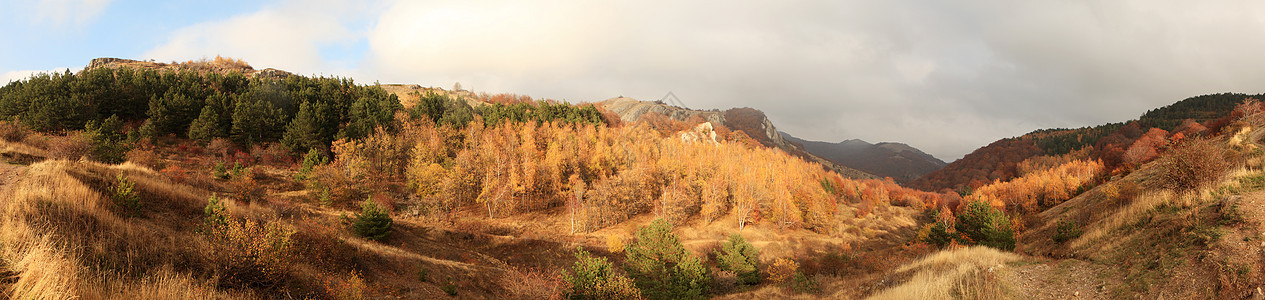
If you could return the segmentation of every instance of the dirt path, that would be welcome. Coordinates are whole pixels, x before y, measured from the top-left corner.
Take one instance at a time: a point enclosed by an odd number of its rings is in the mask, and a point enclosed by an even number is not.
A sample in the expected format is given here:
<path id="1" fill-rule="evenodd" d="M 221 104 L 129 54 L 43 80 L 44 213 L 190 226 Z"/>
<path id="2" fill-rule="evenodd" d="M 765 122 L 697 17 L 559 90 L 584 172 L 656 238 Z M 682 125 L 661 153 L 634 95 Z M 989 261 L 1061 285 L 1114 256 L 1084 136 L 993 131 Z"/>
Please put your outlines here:
<path id="1" fill-rule="evenodd" d="M 26 166 L 9 164 L 9 163 L 0 162 L 0 195 L 8 195 L 8 190 L 19 178 Z"/>

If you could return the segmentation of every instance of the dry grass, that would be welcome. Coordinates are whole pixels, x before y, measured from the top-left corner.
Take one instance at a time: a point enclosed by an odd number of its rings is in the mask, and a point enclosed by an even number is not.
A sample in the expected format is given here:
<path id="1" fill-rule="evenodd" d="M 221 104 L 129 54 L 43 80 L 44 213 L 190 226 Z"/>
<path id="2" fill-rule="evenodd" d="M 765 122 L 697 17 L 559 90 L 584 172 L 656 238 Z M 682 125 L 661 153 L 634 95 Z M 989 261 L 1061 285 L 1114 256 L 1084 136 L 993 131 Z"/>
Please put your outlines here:
<path id="1" fill-rule="evenodd" d="M 101 180 L 110 174 L 124 172 L 137 179 L 138 186 L 147 185 L 151 188 L 162 183 L 144 174 L 153 172 L 130 165 L 111 167 L 98 164 L 53 160 L 30 165 L 22 179 L 0 197 L 7 200 L 0 208 L 0 242 L 4 247 L 0 254 L 17 280 L 5 290 L 10 297 L 20 299 L 120 298 L 158 299 L 161 294 L 194 296 L 195 291 L 208 291 L 203 295 L 214 295 L 212 286 L 192 281 L 187 275 L 159 272 L 176 263 L 200 264 L 196 255 L 199 243 L 146 221 L 126 218 L 100 190 Z M 176 195 L 180 189 L 172 189 Z"/>
<path id="2" fill-rule="evenodd" d="M 916 262 L 905 265 L 897 269 L 896 273 L 912 273 L 912 277 L 900 285 L 881 291 L 871 296 L 870 299 L 995 299 L 1006 298 L 1007 289 L 996 280 L 997 273 L 1005 269 L 1007 263 L 1019 260 L 1021 256 L 982 246 L 976 246 L 936 252 Z"/>
<path id="3" fill-rule="evenodd" d="M 1108 214 L 1108 216 L 1084 227 L 1085 231 L 1081 236 L 1068 242 L 1068 248 L 1075 249 L 1085 246 L 1089 242 L 1097 241 L 1108 236 L 1108 234 L 1124 226 L 1135 222 L 1141 217 L 1159 205 L 1174 200 L 1176 196 L 1171 190 L 1152 190 L 1143 193 L 1136 197 L 1129 203 L 1123 207 L 1119 208 L 1115 213 Z"/>

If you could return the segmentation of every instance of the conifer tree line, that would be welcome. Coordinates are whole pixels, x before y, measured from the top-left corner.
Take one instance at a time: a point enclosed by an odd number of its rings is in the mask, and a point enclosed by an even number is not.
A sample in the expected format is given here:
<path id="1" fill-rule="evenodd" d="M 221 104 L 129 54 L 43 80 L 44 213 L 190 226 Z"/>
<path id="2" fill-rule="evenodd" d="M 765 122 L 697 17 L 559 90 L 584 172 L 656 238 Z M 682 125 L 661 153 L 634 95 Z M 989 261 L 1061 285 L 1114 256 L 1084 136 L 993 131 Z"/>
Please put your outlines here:
<path id="1" fill-rule="evenodd" d="M 0 89 L 0 119 L 17 120 L 31 129 L 44 132 L 54 132 L 84 129 L 90 121 L 100 122 L 114 116 L 124 123 L 133 136 L 148 137 L 176 136 L 189 138 L 204 143 L 216 138 L 226 138 L 244 147 L 262 143 L 281 142 L 298 154 L 314 148 L 327 152 L 329 142 L 339 138 L 361 138 L 378 126 L 390 128 L 394 113 L 402 108 L 398 98 L 375 86 L 359 86 L 349 79 L 291 76 L 281 79 L 250 78 L 238 73 L 201 73 L 189 71 L 167 71 L 97 68 L 75 74 L 68 72 L 35 75 L 28 79 L 9 83 Z"/>
<path id="2" fill-rule="evenodd" d="M 290 76 L 281 79 L 253 78 L 234 72 L 227 73 L 96 68 L 76 73 L 44 73 L 0 87 L 0 120 L 17 120 L 30 129 L 43 132 L 61 132 L 86 129 L 91 122 L 101 124 L 113 116 L 125 126 L 119 127 L 134 138 L 174 136 L 194 140 L 204 144 L 216 138 L 225 138 L 242 147 L 266 143 L 281 143 L 293 153 L 303 154 L 313 149 L 328 154 L 331 142 L 340 139 L 362 139 L 381 127 L 392 133 L 398 128 L 394 115 L 404 109 L 398 98 L 378 87 L 357 85 L 350 79 L 318 77 Z M 463 100 L 431 94 L 421 96 L 420 104 L 408 112 L 415 117 L 429 117 L 432 122 L 464 127 L 476 112 L 487 116 L 483 121 L 489 124 L 505 121 L 550 120 L 557 118 L 567 122 L 604 123 L 602 115 L 591 105 L 581 107 L 543 102 L 485 106 L 476 111 Z"/>

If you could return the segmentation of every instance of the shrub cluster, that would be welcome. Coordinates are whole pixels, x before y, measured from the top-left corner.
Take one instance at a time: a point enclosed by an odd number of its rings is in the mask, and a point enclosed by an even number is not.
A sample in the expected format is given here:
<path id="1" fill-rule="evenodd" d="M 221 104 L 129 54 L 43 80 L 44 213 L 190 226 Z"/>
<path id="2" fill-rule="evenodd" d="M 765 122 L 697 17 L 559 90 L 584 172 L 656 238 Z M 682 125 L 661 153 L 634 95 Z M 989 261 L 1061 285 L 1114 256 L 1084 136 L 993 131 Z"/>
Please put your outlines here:
<path id="1" fill-rule="evenodd" d="M 995 208 L 984 202 L 976 200 L 967 201 L 965 208 L 953 220 L 941 220 L 925 225 L 918 236 L 920 240 L 939 247 L 943 247 L 953 242 L 965 245 L 982 245 L 1008 251 L 1013 250 L 1015 246 L 1014 230 L 1009 218 L 1002 210 Z"/>
<path id="2" fill-rule="evenodd" d="M 577 260 L 569 274 L 564 274 L 564 278 L 571 286 L 570 299 L 641 299 L 641 293 L 630 278 L 615 273 L 613 268 L 606 258 L 596 257 L 578 247 L 575 253 Z"/>
<path id="3" fill-rule="evenodd" d="M 1072 221 L 1068 220 L 1060 220 L 1056 226 L 1056 232 L 1052 238 L 1056 243 L 1062 243 L 1080 236 L 1082 232 L 1080 228 Z"/>
<path id="4" fill-rule="evenodd" d="M 295 231 L 277 222 L 262 223 L 254 220 L 238 220 L 228 215 L 219 199 L 213 195 L 205 208 L 204 235 L 220 247 L 219 255 L 223 263 L 219 271 L 224 275 L 221 280 L 233 285 L 262 286 L 269 286 L 282 282 L 286 272 L 292 262 L 293 242 L 291 238 Z"/>
<path id="5" fill-rule="evenodd" d="M 741 235 L 732 234 L 715 253 L 719 270 L 713 273 L 704 260 L 689 253 L 671 231 L 671 225 L 663 219 L 658 219 L 636 231 L 634 238 L 623 249 L 626 264 L 623 269 L 628 277 L 615 273 L 610 263 L 604 258 L 592 256 L 581 249 L 577 249 L 577 261 L 570 273 L 563 275 L 571 285 L 569 296 L 573 299 L 638 299 L 643 296 L 650 299 L 701 299 L 713 291 L 725 291 L 738 284 L 754 284 L 760 281 L 759 249 L 747 242 Z M 806 277 L 791 288 L 816 286 Z M 784 281 L 795 276 L 797 268 L 793 268 L 780 280 Z"/>

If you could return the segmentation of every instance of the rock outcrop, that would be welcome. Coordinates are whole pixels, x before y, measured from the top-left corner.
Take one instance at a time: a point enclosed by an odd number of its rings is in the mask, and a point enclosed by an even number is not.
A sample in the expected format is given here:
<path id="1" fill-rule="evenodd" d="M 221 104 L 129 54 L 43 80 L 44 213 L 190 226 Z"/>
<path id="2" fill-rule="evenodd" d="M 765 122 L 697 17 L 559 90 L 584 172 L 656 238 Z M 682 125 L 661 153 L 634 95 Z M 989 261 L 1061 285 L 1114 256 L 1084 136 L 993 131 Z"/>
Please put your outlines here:
<path id="1" fill-rule="evenodd" d="M 117 58 L 97 58 L 90 61 L 83 71 L 99 68 L 129 68 L 137 70 L 176 71 L 192 71 L 204 73 L 225 73 L 236 72 L 249 77 L 257 77 L 279 79 L 295 75 L 289 72 L 270 68 L 262 70 L 256 70 L 252 67 L 238 60 L 232 63 L 217 61 L 192 61 L 180 63 L 165 63 L 150 61 L 145 61 Z"/>

